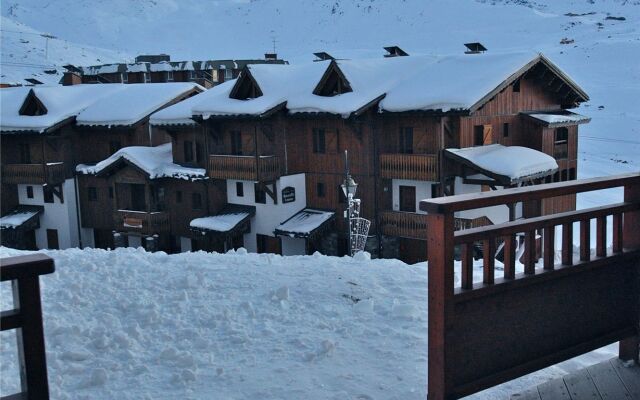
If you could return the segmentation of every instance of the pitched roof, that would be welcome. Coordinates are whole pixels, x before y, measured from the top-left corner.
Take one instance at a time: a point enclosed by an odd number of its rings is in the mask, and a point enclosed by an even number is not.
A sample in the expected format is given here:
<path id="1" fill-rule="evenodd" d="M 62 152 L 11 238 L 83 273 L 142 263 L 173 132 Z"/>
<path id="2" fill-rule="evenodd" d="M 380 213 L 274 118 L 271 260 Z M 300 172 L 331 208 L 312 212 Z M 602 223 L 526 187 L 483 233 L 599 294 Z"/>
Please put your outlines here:
<path id="1" fill-rule="evenodd" d="M 167 143 L 162 145 L 154 147 L 136 146 L 126 147 L 121 149 L 106 159 L 94 165 L 89 165 L 81 164 L 76 167 L 76 171 L 82 174 L 97 175 L 106 173 L 124 163 L 128 163 L 133 165 L 149 176 L 149 179 L 172 178 L 188 180 L 193 179 L 201 179 L 206 177 L 206 170 L 199 168 L 192 168 L 186 167 L 173 163 L 172 150 L 172 143 Z"/>
<path id="2" fill-rule="evenodd" d="M 234 85 L 238 85 L 238 81 L 211 88 L 192 109 L 192 113 L 206 119 L 213 116 L 265 116 L 278 105 L 285 105 L 288 113 L 327 113 L 340 115 L 345 118 L 355 115 L 377 104 L 379 112 L 403 112 L 422 111 L 445 112 L 453 111 L 471 113 L 483 106 L 497 94 L 532 69 L 539 68 L 549 71 L 571 93 L 572 103 L 588 100 L 588 96 L 579 86 L 543 55 L 531 52 L 518 53 L 490 53 L 470 55 L 393 57 L 376 59 L 323 61 L 297 65 L 250 65 L 243 73 L 250 74 L 262 94 L 255 98 L 240 100 L 229 97 Z M 317 95 L 313 92 L 324 94 L 319 88 L 329 72 L 338 70 L 350 90 L 337 95 Z"/>
<path id="3" fill-rule="evenodd" d="M 46 86 L 6 88 L 0 91 L 0 132 L 32 132 L 43 133 L 54 129 L 61 124 L 76 118 L 78 125 L 131 125 L 141 120 L 151 113 L 180 97 L 194 91 L 204 90 L 196 83 L 157 83 L 155 84 L 110 84 L 106 85 L 96 84 L 87 84 L 67 86 Z M 20 114 L 23 104 L 34 96 L 47 110 L 46 114 L 33 116 Z"/>

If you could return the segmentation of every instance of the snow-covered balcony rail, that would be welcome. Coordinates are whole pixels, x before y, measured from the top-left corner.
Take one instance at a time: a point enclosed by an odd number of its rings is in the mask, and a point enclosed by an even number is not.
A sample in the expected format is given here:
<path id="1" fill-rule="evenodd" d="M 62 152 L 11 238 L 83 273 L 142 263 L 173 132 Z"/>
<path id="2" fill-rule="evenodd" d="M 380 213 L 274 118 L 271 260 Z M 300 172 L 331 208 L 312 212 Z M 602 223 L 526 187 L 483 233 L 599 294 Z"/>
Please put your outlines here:
<path id="1" fill-rule="evenodd" d="M 380 174 L 382 178 L 389 179 L 404 179 L 417 180 L 436 181 L 439 179 L 438 156 L 434 154 L 380 154 Z"/>
<path id="2" fill-rule="evenodd" d="M 14 309 L 1 312 L 0 325 L 2 331 L 16 329 L 17 346 L 21 380 L 21 393 L 3 397 L 7 399 L 12 398 L 49 400 L 48 380 L 42 317 L 39 277 L 41 275 L 53 273 L 55 269 L 54 260 L 40 253 L 31 255 L 5 258 L 0 260 L 0 281 L 11 281 L 12 285 Z"/>
<path id="3" fill-rule="evenodd" d="M 424 200 L 419 207 L 427 213 L 429 258 L 428 353 L 428 398 L 435 400 L 459 398 L 620 340 L 619 357 L 638 361 L 640 340 L 640 195 L 640 173 Z M 599 207 L 540 216 L 544 199 L 623 186 L 624 202 Z M 454 212 L 515 203 L 523 203 L 523 219 L 500 224 L 454 231 Z M 483 282 L 473 282 L 473 248 L 477 243 L 483 250 Z M 460 246 L 461 262 L 461 287 L 455 288 L 454 249 Z M 574 223 L 579 234 L 579 253 L 574 257 Z M 591 252 L 592 220 L 595 228 L 595 254 Z M 502 262 L 496 260 L 496 249 L 502 249 Z M 556 233 L 562 243 L 556 252 Z M 607 248 L 608 231 L 612 246 Z"/>
<path id="4" fill-rule="evenodd" d="M 145 234 L 154 234 L 164 232 L 168 232 L 170 229 L 169 215 L 164 212 L 150 212 L 127 210 L 117 210 L 113 212 L 113 217 L 116 229 L 120 230 L 135 231 Z"/>
<path id="5" fill-rule="evenodd" d="M 57 163 L 21 164 L 7 164 L 2 166 L 2 178 L 4 183 L 11 184 L 56 184 L 65 181 L 65 166 L 63 162 Z"/>
<path id="6" fill-rule="evenodd" d="M 280 159 L 276 156 L 261 156 L 257 159 L 253 156 L 212 155 L 209 156 L 208 173 L 209 177 L 216 179 L 231 179 L 261 181 L 272 181 L 280 178 Z"/>

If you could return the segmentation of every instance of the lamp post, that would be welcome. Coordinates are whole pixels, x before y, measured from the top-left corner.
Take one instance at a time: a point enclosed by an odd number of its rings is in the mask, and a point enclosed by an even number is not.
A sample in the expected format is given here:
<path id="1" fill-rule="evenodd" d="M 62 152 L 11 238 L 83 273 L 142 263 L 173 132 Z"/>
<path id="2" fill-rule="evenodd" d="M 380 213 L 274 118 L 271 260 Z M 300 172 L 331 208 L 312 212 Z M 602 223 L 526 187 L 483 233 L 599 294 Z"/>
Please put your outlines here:
<path id="1" fill-rule="evenodd" d="M 349 151 L 345 150 L 345 179 L 341 187 L 345 196 L 347 200 L 347 204 L 346 217 L 348 220 L 348 236 L 349 240 L 348 247 L 348 254 L 352 256 L 352 230 L 351 222 L 354 203 L 354 196 L 355 196 L 358 184 L 354 181 L 350 174 L 348 160 L 348 152 Z"/>

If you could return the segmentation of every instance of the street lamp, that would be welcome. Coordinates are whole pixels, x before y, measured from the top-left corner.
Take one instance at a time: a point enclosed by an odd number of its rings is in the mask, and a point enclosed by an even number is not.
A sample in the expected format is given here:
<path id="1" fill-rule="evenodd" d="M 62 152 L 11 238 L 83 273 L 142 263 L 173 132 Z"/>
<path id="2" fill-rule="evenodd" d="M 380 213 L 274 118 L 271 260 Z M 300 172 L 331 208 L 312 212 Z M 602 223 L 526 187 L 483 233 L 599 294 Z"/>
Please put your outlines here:
<path id="1" fill-rule="evenodd" d="M 351 222 L 354 215 L 352 215 L 354 211 L 354 197 L 356 193 L 358 184 L 354 180 L 351 176 L 349 170 L 348 156 L 348 152 L 349 151 L 345 150 L 345 180 L 341 186 L 344 194 L 347 200 L 347 206 L 346 217 L 348 220 L 348 254 L 352 257 L 352 227 Z"/>

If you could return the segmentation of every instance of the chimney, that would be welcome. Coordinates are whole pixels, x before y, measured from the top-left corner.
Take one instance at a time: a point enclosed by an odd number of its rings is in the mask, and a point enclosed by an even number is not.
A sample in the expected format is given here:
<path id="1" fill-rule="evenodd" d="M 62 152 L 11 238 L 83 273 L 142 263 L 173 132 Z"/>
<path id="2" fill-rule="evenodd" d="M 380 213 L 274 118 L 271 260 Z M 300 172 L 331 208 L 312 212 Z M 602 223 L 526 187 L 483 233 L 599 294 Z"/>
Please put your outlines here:
<path id="1" fill-rule="evenodd" d="M 467 43 L 463 45 L 468 49 L 465 53 L 466 54 L 477 54 L 484 53 L 488 49 L 482 45 L 483 44 L 476 42 L 472 42 L 474 43 Z"/>
<path id="2" fill-rule="evenodd" d="M 82 78 L 81 74 L 75 71 L 71 71 L 69 70 L 64 72 L 62 82 L 64 86 L 76 85 L 82 83 Z"/>
<path id="3" fill-rule="evenodd" d="M 170 55 L 164 54 L 159 54 L 157 55 L 139 55 L 135 58 L 135 62 L 138 63 L 144 62 L 153 63 L 157 63 L 165 61 L 168 62 L 170 61 Z"/>
<path id="4" fill-rule="evenodd" d="M 277 53 L 266 53 L 264 54 L 265 60 L 270 61 L 276 61 L 277 59 Z"/>
<path id="5" fill-rule="evenodd" d="M 383 48 L 388 52 L 384 56 L 385 58 L 392 57 L 404 56 L 408 56 L 409 54 L 397 46 L 388 46 Z"/>
<path id="6" fill-rule="evenodd" d="M 316 60 L 315 58 L 314 61 L 321 61 L 330 60 L 334 60 L 335 58 L 326 52 L 314 52 L 316 53 L 312 53 L 316 56 Z"/>

